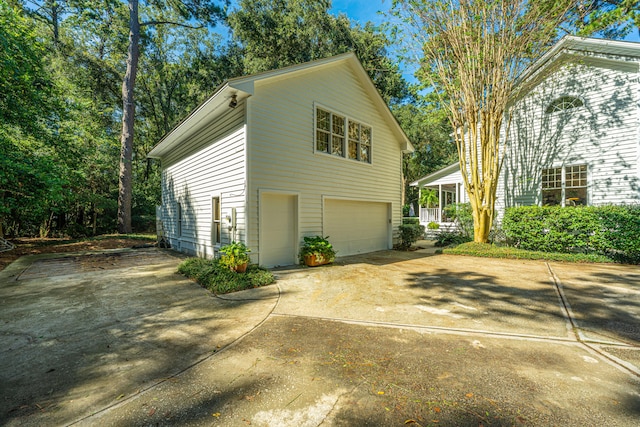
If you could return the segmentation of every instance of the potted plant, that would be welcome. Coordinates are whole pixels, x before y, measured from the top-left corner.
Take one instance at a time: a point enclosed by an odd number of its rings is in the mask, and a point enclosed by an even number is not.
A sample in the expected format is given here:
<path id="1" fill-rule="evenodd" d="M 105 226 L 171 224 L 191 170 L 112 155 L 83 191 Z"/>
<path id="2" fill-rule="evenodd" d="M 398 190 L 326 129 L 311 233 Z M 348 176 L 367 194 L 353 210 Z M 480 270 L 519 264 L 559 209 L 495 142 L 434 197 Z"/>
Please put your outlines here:
<path id="1" fill-rule="evenodd" d="M 304 243 L 301 249 L 299 258 L 301 263 L 303 263 L 308 266 L 316 266 L 331 263 L 335 260 L 336 251 L 333 248 L 327 237 L 317 236 L 311 237 L 304 237 Z"/>
<path id="2" fill-rule="evenodd" d="M 220 249 L 221 256 L 220 257 L 220 264 L 236 272 L 243 273 L 246 271 L 250 259 L 248 253 L 250 250 L 244 243 L 232 241 L 230 244 L 222 246 Z"/>

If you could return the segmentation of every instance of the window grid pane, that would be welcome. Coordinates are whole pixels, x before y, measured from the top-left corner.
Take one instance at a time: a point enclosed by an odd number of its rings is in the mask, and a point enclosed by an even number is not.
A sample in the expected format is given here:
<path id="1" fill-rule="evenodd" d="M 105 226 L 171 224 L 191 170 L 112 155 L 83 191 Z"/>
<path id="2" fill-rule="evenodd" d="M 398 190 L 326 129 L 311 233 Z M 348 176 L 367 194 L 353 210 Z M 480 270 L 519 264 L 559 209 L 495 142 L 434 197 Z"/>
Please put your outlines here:
<path id="1" fill-rule="evenodd" d="M 316 149 L 317 151 L 328 152 L 329 140 L 329 133 L 324 132 L 320 130 L 317 130 L 316 143 Z"/>
<path id="2" fill-rule="evenodd" d="M 587 187 L 587 165 L 579 165 L 577 166 L 571 166 L 567 167 L 566 172 L 566 188 Z"/>
<path id="3" fill-rule="evenodd" d="M 342 158 L 343 154 L 343 151 L 344 139 L 338 136 L 333 135 L 332 140 L 332 149 L 331 154 L 341 156 Z"/>
<path id="4" fill-rule="evenodd" d="M 542 189 L 560 189 L 562 186 L 562 168 L 553 168 L 549 169 L 543 169 L 542 174 Z"/>
<path id="5" fill-rule="evenodd" d="M 371 163 L 371 155 L 372 129 L 355 121 L 349 120 L 345 117 L 320 108 L 316 107 L 316 151 L 322 152 L 334 155 L 364 162 Z"/>
<path id="6" fill-rule="evenodd" d="M 330 113 L 321 109 L 317 109 L 317 128 L 322 130 L 329 131 L 330 129 Z"/>

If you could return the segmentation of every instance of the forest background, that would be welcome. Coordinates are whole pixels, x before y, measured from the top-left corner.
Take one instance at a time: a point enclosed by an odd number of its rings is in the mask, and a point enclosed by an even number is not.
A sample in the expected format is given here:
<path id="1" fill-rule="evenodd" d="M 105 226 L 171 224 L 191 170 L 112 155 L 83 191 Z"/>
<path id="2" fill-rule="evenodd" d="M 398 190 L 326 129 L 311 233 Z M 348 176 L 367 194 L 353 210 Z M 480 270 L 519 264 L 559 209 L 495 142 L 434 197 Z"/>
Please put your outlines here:
<path id="1" fill-rule="evenodd" d="M 130 53 L 130 6 L 138 0 L 0 0 L 0 236 L 86 236 L 113 232 L 118 229 L 118 203 L 123 127 L 123 82 L 128 76 L 127 58 Z M 131 158 L 131 224 L 134 231 L 153 231 L 155 224 L 155 206 L 160 203 L 160 165 L 146 158 L 146 153 L 189 112 L 210 96 L 225 79 L 354 51 L 417 150 L 403 160 L 406 203 L 416 203 L 418 194 L 407 183 L 457 161 L 457 155 L 445 109 L 441 107 L 417 69 L 416 79 L 406 78 L 399 64 L 416 52 L 402 47 L 402 22 L 395 22 L 390 14 L 374 23 L 354 21 L 344 13 L 335 13 L 330 0 L 240 0 L 231 4 L 205 0 L 148 0 L 139 2 L 139 49 L 133 96 L 135 100 Z M 568 33 L 598 34 L 617 39 L 637 32 L 637 10 L 621 15 L 628 0 L 589 2 L 591 13 L 598 12 L 607 19 L 596 22 L 577 10 L 575 20 L 557 32 L 559 36 Z"/>

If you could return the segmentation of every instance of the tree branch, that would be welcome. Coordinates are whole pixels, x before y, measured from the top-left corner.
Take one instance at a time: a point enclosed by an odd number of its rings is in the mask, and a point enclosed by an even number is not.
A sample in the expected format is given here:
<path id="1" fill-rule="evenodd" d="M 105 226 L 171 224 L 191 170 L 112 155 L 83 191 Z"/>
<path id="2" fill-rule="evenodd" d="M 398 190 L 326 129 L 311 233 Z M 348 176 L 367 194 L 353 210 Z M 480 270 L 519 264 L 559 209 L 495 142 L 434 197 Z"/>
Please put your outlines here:
<path id="1" fill-rule="evenodd" d="M 141 22 L 140 24 L 141 28 L 143 26 L 165 25 L 173 25 L 185 28 L 194 29 L 201 29 L 206 27 L 204 25 L 194 26 L 177 22 L 171 21 L 162 21 L 155 20 L 151 21 Z"/>

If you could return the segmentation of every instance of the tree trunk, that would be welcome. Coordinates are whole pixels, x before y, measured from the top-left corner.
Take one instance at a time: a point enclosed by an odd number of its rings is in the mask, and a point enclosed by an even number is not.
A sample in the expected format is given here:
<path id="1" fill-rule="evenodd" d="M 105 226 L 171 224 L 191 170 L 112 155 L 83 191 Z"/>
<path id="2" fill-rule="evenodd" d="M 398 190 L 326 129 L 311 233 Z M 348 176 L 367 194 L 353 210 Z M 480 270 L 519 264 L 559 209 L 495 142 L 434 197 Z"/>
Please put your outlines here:
<path id="1" fill-rule="evenodd" d="M 130 27 L 127 67 L 122 86 L 123 110 L 121 142 L 120 170 L 119 175 L 118 219 L 118 233 L 131 233 L 132 175 L 132 160 L 135 110 L 134 91 L 139 54 L 140 25 L 138 15 L 138 0 L 129 0 L 130 22 Z"/>
<path id="2" fill-rule="evenodd" d="M 489 235 L 493 221 L 492 216 L 488 210 L 480 210 L 476 213 L 474 208 L 474 242 L 479 243 L 489 243 Z"/>

